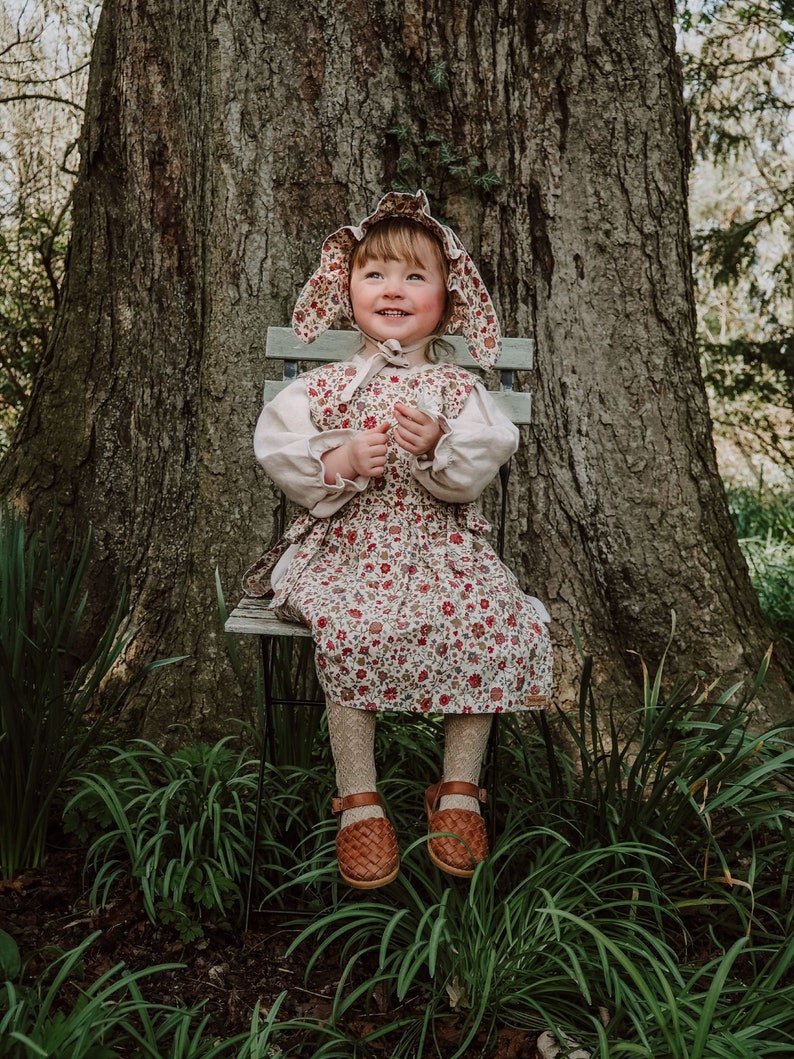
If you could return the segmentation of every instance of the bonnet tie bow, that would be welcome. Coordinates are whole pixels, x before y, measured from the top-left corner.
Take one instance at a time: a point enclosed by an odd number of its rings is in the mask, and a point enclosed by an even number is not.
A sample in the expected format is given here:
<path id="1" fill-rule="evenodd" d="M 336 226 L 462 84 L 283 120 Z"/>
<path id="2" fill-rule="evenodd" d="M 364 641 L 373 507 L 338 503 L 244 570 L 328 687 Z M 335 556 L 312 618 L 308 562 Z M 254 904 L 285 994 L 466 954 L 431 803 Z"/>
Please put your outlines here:
<path id="1" fill-rule="evenodd" d="M 356 391 L 364 386 L 387 364 L 402 368 L 411 367 L 408 358 L 408 354 L 427 345 L 429 339 L 425 339 L 404 349 L 398 339 L 391 339 L 381 342 L 368 335 L 364 331 L 360 332 L 377 345 L 378 351 L 367 358 L 350 379 L 340 395 L 340 403 L 348 402 Z"/>

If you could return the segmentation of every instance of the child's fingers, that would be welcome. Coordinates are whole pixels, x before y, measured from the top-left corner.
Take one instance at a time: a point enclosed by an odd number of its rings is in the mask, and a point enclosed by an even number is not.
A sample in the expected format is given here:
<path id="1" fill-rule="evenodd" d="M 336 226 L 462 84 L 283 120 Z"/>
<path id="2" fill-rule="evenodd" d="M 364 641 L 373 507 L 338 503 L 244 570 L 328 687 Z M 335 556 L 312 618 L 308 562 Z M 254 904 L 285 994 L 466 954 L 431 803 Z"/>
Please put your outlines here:
<path id="1" fill-rule="evenodd" d="M 354 437 L 349 443 L 350 447 L 351 467 L 359 474 L 371 477 L 382 475 L 385 470 L 388 448 L 388 442 L 381 424 L 378 428 L 362 432 Z"/>
<path id="2" fill-rule="evenodd" d="M 372 434 L 367 440 L 367 446 L 370 451 L 385 454 L 388 448 L 388 442 L 384 435 L 379 432 L 374 432 Z"/>
<path id="3" fill-rule="evenodd" d="M 417 424 L 409 422 L 398 424 L 394 433 L 395 439 L 410 440 L 417 440 L 422 436 L 423 432 Z"/>
<path id="4" fill-rule="evenodd" d="M 419 436 L 433 432 L 436 428 L 436 425 L 430 417 L 427 417 L 422 413 L 417 412 L 417 416 L 421 416 L 421 418 L 403 417 L 398 417 L 398 425 L 396 429 L 406 435 Z"/>
<path id="5" fill-rule="evenodd" d="M 423 452 L 427 449 L 428 445 L 423 436 L 404 432 L 399 429 L 395 432 L 395 439 L 400 447 L 412 453 L 417 455 Z"/>
<path id="6" fill-rule="evenodd" d="M 421 424 L 431 418 L 417 408 L 406 405 L 400 402 L 396 402 L 394 406 L 396 416 L 399 422 L 409 424 Z"/>
<path id="7" fill-rule="evenodd" d="M 361 437 L 365 439 L 367 444 L 371 445 L 373 444 L 386 446 L 388 442 L 386 435 L 392 427 L 391 422 L 385 422 L 374 428 L 369 429 L 362 432 Z"/>
<path id="8" fill-rule="evenodd" d="M 427 416 L 415 409 L 408 409 L 420 417 L 422 421 L 412 418 L 402 416 L 398 413 L 398 425 L 394 433 L 395 442 L 402 448 L 415 455 L 422 455 L 435 447 L 442 433 L 437 424 L 432 417 Z"/>

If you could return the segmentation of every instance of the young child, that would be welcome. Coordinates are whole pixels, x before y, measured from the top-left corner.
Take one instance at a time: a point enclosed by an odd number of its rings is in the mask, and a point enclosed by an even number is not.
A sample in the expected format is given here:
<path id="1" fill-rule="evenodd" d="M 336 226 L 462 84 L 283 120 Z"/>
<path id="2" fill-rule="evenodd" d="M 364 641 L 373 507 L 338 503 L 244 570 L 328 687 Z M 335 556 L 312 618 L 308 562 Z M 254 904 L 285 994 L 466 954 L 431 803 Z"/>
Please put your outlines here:
<path id="1" fill-rule="evenodd" d="M 425 801 L 429 832 L 452 832 L 428 841 L 429 858 L 445 872 L 467 878 L 489 851 L 477 783 L 494 712 L 544 708 L 550 691 L 552 660 L 544 607 L 524 593 L 482 535 L 488 524 L 470 506 L 517 447 L 518 433 L 471 372 L 436 360 L 434 340 L 460 329 L 476 362 L 487 368 L 497 361 L 500 337 L 493 306 L 476 268 L 454 233 L 431 217 L 425 194 L 387 194 L 359 226 L 345 226 L 325 240 L 319 267 L 298 298 L 292 323 L 299 338 L 310 343 L 343 314 L 362 335 L 361 351 L 351 360 L 307 371 L 263 409 L 255 430 L 255 453 L 269 475 L 304 511 L 290 526 L 282 542 L 247 573 L 244 587 L 250 596 L 273 595 L 272 607 L 282 616 L 309 625 L 316 644 L 317 671 L 324 690 L 338 789 L 333 810 L 341 815 L 336 851 L 341 876 L 351 887 L 374 888 L 394 880 L 400 868 L 397 841 L 375 789 L 374 734 L 378 711 L 444 712 L 445 745 L 442 781 L 427 789 Z"/>

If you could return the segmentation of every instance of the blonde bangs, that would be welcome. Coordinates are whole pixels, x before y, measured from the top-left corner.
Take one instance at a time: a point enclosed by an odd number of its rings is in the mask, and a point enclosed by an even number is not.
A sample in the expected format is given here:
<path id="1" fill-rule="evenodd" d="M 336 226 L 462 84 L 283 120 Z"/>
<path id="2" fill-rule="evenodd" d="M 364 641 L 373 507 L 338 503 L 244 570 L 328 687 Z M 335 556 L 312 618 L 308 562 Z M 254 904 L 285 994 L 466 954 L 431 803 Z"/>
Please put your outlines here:
<path id="1" fill-rule="evenodd" d="M 350 260 L 350 271 L 364 262 L 374 259 L 389 261 L 405 260 L 415 268 L 427 268 L 431 263 L 438 266 L 445 280 L 448 276 L 449 265 L 438 238 L 417 223 L 400 218 L 387 218 L 371 227 L 365 234 L 363 240 L 354 247 Z"/>

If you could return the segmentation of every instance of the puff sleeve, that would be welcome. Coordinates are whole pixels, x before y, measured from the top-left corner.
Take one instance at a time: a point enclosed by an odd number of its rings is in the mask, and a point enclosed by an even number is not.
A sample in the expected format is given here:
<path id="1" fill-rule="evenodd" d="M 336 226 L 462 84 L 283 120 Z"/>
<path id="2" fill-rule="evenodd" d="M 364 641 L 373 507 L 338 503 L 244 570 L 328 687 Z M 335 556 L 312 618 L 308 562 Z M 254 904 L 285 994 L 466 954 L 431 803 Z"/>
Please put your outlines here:
<path id="1" fill-rule="evenodd" d="M 370 480 L 362 475 L 350 481 L 337 475 L 335 483 L 329 484 L 324 481 L 325 469 L 321 459 L 324 453 L 340 446 L 355 436 L 356 430 L 349 429 L 319 430 L 312 421 L 305 381 L 299 377 L 264 406 L 256 425 L 254 436 L 254 450 L 257 459 L 271 478 L 291 500 L 308 509 L 313 516 L 320 518 L 331 516 L 354 496 L 367 488 Z"/>

